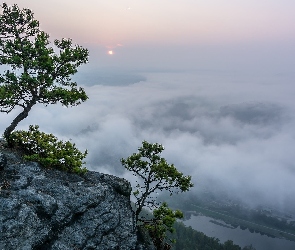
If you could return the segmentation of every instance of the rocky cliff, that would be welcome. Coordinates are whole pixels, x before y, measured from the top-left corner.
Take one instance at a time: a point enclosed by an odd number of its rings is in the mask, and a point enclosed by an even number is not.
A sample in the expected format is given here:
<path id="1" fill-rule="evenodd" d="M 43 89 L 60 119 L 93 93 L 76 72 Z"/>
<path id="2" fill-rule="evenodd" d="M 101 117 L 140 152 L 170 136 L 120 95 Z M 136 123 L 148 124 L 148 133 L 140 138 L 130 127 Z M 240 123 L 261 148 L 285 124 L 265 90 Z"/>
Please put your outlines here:
<path id="1" fill-rule="evenodd" d="M 98 249 L 109 250 L 113 249 L 128 250 L 135 249 L 137 240 L 129 197 L 131 190 L 130 184 L 126 180 L 113 176 L 90 171 L 82 176 L 62 172 L 52 169 L 45 169 L 33 162 L 23 162 L 19 156 L 14 152 L 7 151 L 0 147 L 0 250 L 61 249 L 65 250 L 84 249 Z"/>

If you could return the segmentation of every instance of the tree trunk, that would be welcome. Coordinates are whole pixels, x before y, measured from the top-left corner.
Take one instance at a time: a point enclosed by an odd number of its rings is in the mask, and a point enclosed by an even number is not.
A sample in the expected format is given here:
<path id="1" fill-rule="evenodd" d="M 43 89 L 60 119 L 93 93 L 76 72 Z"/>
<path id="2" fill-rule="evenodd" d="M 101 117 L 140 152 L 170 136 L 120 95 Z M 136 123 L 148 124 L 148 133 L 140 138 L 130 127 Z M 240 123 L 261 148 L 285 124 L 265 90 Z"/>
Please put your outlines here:
<path id="1" fill-rule="evenodd" d="M 27 117 L 29 112 L 34 104 L 33 102 L 26 107 L 24 109 L 20 114 L 16 116 L 16 117 L 9 126 L 5 129 L 4 133 L 4 137 L 6 140 L 9 145 L 9 138 L 12 132 L 16 127 L 20 121 L 21 121 Z"/>

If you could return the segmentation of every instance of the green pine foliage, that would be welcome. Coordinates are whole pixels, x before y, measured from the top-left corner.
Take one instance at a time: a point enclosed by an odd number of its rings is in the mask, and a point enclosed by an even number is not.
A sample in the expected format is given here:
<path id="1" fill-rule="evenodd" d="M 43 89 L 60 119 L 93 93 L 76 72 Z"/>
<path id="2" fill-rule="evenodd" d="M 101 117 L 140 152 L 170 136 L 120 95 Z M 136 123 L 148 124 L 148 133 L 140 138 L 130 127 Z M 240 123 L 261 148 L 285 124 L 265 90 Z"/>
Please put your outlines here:
<path id="1" fill-rule="evenodd" d="M 121 159 L 122 166 L 128 170 L 133 172 L 133 175 L 139 178 L 133 194 L 136 200 L 135 205 L 135 220 L 139 227 L 144 224 L 150 235 L 157 250 L 163 250 L 170 249 L 169 243 L 173 242 L 166 237 L 166 232 L 173 232 L 173 225 L 177 218 L 182 218 L 183 214 L 179 210 L 175 211 L 171 210 L 165 202 L 160 206 L 156 200 L 155 193 L 159 191 L 168 191 L 172 195 L 173 193 L 184 192 L 188 191 L 194 185 L 191 181 L 191 176 L 185 176 L 182 172 L 178 171 L 174 164 L 169 164 L 161 155 L 164 148 L 161 144 L 142 141 L 142 147 L 138 147 L 138 152 L 133 154 L 125 159 Z M 154 209 L 153 214 L 154 218 L 151 220 L 141 216 L 143 208 Z"/>
<path id="2" fill-rule="evenodd" d="M 13 120 L 9 126 L 5 129 L 4 134 L 5 139 L 8 140 L 10 135 L 21 121 L 26 118 L 34 105 L 39 104 L 49 105 L 59 103 L 66 107 L 79 105 L 88 99 L 88 97 L 83 88 L 77 86 L 76 82 L 72 81 L 72 76 L 76 73 L 79 66 L 88 62 L 88 50 L 78 45 L 73 44 L 71 39 L 54 40 L 53 44 L 49 39 L 50 36 L 39 28 L 39 21 L 34 18 L 34 13 L 29 9 L 21 9 L 15 4 L 10 6 L 3 2 L 0 14 L 0 65 L 7 66 L 0 70 L 0 112 L 9 113 L 17 108 L 21 111 Z"/>
<path id="3" fill-rule="evenodd" d="M 183 213 L 179 210 L 174 211 L 167 206 L 169 205 L 165 202 L 161 204 L 161 206 L 153 211 L 153 219 L 150 220 L 146 220 L 144 224 L 150 235 L 156 248 L 159 249 L 165 249 L 165 245 L 166 247 L 170 246 L 169 243 L 175 243 L 175 239 L 171 239 L 167 236 L 166 232 L 170 232 L 172 234 L 175 230 L 173 226 L 176 220 L 179 219 L 183 218 Z"/>
<path id="4" fill-rule="evenodd" d="M 150 143 L 146 141 L 142 141 L 142 147 L 138 147 L 138 153 L 135 153 L 125 159 L 121 159 L 122 166 L 133 173 L 133 175 L 140 179 L 135 187 L 133 194 L 136 200 L 135 204 L 136 206 L 135 219 L 137 223 L 140 220 L 139 215 L 144 207 L 151 209 L 159 207 L 154 196 L 157 191 L 168 191 L 172 195 L 173 193 L 184 192 L 188 191 L 194 185 L 191 181 L 191 176 L 185 176 L 182 172 L 178 171 L 174 164 L 169 164 L 165 158 L 161 157 L 161 154 L 164 148 L 161 144 L 155 143 Z"/>
<path id="5" fill-rule="evenodd" d="M 52 134 L 48 134 L 39 131 L 39 125 L 30 125 L 29 131 L 20 130 L 12 133 L 9 138 L 9 144 L 14 148 L 18 148 L 24 155 L 24 159 L 26 160 L 38 162 L 43 166 L 49 168 L 53 168 L 71 173 L 75 173 L 82 174 L 88 170 L 82 165 L 86 163 L 82 161 L 87 156 L 87 150 L 83 153 L 78 150 L 75 145 L 68 141 L 62 141 L 60 140 Z"/>

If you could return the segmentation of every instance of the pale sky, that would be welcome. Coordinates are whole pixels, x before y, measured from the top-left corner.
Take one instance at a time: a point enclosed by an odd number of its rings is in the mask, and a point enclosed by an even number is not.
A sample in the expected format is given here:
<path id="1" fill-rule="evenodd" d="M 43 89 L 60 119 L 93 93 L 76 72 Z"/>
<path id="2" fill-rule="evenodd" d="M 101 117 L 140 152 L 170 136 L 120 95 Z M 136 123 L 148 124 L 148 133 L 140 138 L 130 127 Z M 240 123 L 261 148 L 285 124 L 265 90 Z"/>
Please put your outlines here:
<path id="1" fill-rule="evenodd" d="M 45 1 L 33 0 L 15 0 L 6 2 L 9 4 L 16 3 L 20 6 L 32 9 L 42 28 L 54 38 L 69 37 L 79 44 L 90 49 L 92 60 L 105 61 L 101 65 L 106 65 L 119 67 L 128 64 L 132 66 L 145 66 L 157 64 L 175 66 L 171 61 L 178 59 L 180 65 L 189 67 L 208 67 L 213 62 L 218 65 L 231 64 L 235 66 L 240 63 L 242 57 L 242 62 L 247 61 L 246 65 L 259 61 L 258 65 L 276 60 L 285 61 L 278 64 L 291 64 L 294 53 L 295 29 L 294 25 L 295 21 L 295 0 L 263 0 L 257 1 L 247 0 L 160 0 L 86 0 L 82 1 L 58 0 Z M 112 60 L 106 57 L 108 50 L 113 50 Z M 272 67 L 277 67 L 276 63 Z M 231 57 L 235 58 L 228 61 Z"/>
<path id="2" fill-rule="evenodd" d="M 273 40 L 294 39 L 295 33 L 292 25 L 295 19 L 294 15 L 295 1 L 285 0 L 278 1 L 272 0 L 249 1 L 235 0 L 213 0 L 209 1 L 187 0 L 180 1 L 174 0 L 151 0 L 147 1 L 141 0 L 115 0 L 103 1 L 95 0 L 75 1 L 65 0 L 61 1 L 15 0 L 7 3 L 16 3 L 23 7 L 31 8 L 41 22 L 42 26 L 51 33 L 60 36 L 69 36 L 84 42 L 104 44 L 119 43 L 166 43 L 171 44 L 180 43 L 184 45 L 194 43 L 213 42 L 265 41 L 269 39 Z"/>

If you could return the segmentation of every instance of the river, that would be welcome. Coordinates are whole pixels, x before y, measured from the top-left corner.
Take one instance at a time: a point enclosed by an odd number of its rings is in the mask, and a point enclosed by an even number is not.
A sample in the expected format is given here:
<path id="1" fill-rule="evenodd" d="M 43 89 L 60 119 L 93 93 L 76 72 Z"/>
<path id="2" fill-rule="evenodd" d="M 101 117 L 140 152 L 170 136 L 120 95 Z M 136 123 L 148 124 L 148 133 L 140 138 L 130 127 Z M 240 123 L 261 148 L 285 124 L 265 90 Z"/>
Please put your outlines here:
<path id="1" fill-rule="evenodd" d="M 218 238 L 222 243 L 228 240 L 232 240 L 234 243 L 239 245 L 243 248 L 244 246 L 252 244 L 257 250 L 295 250 L 295 242 L 283 239 L 276 238 L 272 238 L 258 233 L 252 233 L 247 229 L 243 231 L 240 227 L 236 228 L 232 228 L 232 226 L 220 220 L 215 219 L 201 215 L 197 216 L 192 215 L 190 219 L 183 222 L 186 226 L 190 226 L 194 229 L 204 233 L 205 235 Z"/>

